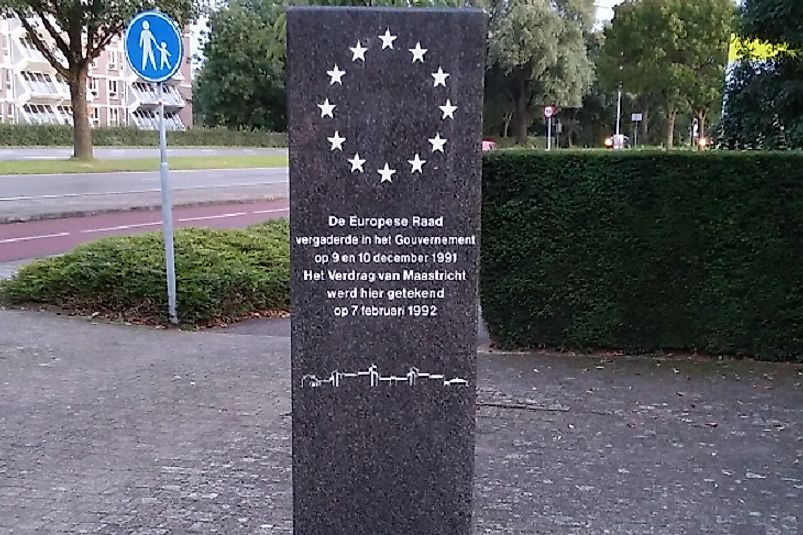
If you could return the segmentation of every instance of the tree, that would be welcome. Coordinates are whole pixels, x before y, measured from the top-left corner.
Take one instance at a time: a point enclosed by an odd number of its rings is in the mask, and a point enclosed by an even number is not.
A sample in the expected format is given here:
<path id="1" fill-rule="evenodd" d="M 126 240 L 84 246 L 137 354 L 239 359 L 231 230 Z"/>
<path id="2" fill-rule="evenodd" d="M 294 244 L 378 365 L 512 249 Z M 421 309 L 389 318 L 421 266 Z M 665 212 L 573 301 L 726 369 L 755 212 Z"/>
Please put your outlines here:
<path id="1" fill-rule="evenodd" d="M 503 0 L 492 7 L 488 52 L 487 87 L 492 91 L 489 97 L 498 109 L 500 103 L 505 105 L 507 115 L 511 118 L 516 142 L 521 145 L 526 142 L 527 130 L 533 119 L 535 106 L 542 104 L 557 104 L 562 107 L 578 107 L 593 78 L 593 67 L 587 56 L 585 35 L 592 27 L 594 11 L 593 0 Z"/>
<path id="2" fill-rule="evenodd" d="M 194 104 L 201 123 L 210 126 L 273 130 L 285 130 L 287 121 L 284 70 L 286 47 L 286 8 L 290 3 L 285 0 L 232 0 L 226 7 L 212 14 L 203 50 L 204 62 L 194 89 Z M 391 7 L 412 6 L 425 7 L 463 5 L 456 0 L 323 0 L 313 0 L 308 4 L 334 6 L 380 6 Z"/>
<path id="3" fill-rule="evenodd" d="M 690 69 L 691 82 L 687 87 L 685 97 L 690 111 L 694 117 L 698 119 L 700 137 L 707 136 L 706 128 L 709 117 L 714 114 L 718 114 L 721 109 L 727 60 L 727 52 L 735 21 L 736 11 L 729 0 L 706 2 L 705 6 L 701 2 L 681 3 L 684 23 L 687 36 L 697 36 L 692 42 L 694 53 Z"/>
<path id="4" fill-rule="evenodd" d="M 31 41 L 58 73 L 65 78 L 70 89 L 74 129 L 74 158 L 90 160 L 93 156 L 92 142 L 87 102 L 87 78 L 90 65 L 101 53 L 114 37 L 121 34 L 129 20 L 144 9 L 157 7 L 183 24 L 190 20 L 193 13 L 192 0 L 161 0 L 157 3 L 133 0 L 0 0 L 0 11 L 18 18 Z"/>
<path id="5" fill-rule="evenodd" d="M 720 143 L 733 148 L 759 148 L 768 149 L 803 148 L 803 4 L 798 0 L 747 0 L 743 6 L 740 32 L 743 39 L 748 42 L 755 40 L 773 45 L 780 49 L 776 56 L 765 58 L 756 58 L 748 51 L 745 57 L 732 66 L 729 72 L 724 116 L 721 126 Z"/>
<path id="6" fill-rule="evenodd" d="M 674 143 L 676 119 L 680 113 L 690 111 L 705 119 L 721 98 L 728 46 L 732 29 L 734 9 L 731 0 L 710 0 L 702 3 L 697 0 L 627 0 L 616 8 L 613 20 L 605 32 L 605 40 L 599 64 L 599 73 L 604 86 L 610 90 L 620 84 L 628 91 L 644 96 L 657 97 L 666 116 L 666 147 L 671 148 Z"/>
<path id="7" fill-rule="evenodd" d="M 203 47 L 204 65 L 199 74 L 194 92 L 194 103 L 202 125 L 280 131 L 286 130 L 286 96 L 284 76 L 284 37 L 275 28 L 282 13 L 281 6 L 248 0 L 236 0 L 210 16 L 208 37 Z"/>

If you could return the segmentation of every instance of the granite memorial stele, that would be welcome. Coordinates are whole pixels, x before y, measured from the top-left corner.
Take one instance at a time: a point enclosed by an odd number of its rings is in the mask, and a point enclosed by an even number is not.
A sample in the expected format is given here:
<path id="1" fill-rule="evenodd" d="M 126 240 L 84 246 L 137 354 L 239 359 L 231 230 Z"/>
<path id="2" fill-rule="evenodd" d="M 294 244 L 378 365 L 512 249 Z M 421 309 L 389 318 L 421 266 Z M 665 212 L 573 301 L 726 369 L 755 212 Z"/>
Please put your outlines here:
<path id="1" fill-rule="evenodd" d="M 287 58 L 290 158 L 292 346 L 292 428 L 294 531 L 296 535 L 468 535 L 471 530 L 475 427 L 477 297 L 481 180 L 481 138 L 485 15 L 477 9 L 290 8 L 287 19 Z"/>

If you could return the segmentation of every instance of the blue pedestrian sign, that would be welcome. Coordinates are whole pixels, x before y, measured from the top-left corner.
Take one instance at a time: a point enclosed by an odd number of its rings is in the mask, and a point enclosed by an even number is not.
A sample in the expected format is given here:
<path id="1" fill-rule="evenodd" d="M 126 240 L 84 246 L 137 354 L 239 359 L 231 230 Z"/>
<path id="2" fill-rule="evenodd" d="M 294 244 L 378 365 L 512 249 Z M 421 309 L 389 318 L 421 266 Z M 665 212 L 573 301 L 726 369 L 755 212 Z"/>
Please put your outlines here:
<path id="1" fill-rule="evenodd" d="M 131 69 L 144 80 L 150 82 L 163 82 L 171 78 L 178 70 L 182 63 L 184 54 L 181 33 L 177 23 L 163 13 L 155 11 L 147 11 L 139 14 L 133 19 L 126 30 L 125 39 L 126 56 Z"/>

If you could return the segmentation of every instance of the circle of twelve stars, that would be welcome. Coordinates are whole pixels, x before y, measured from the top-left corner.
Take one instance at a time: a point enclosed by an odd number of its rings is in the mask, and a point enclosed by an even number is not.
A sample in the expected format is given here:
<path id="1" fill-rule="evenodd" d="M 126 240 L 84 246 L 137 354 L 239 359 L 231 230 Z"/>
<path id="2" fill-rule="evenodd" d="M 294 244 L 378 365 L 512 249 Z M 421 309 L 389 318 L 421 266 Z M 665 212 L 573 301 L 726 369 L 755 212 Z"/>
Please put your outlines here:
<path id="1" fill-rule="evenodd" d="M 421 158 L 420 153 L 415 153 L 413 159 L 407 161 L 411 168 L 410 174 L 423 174 L 423 167 L 428 161 Z M 425 54 L 429 51 L 421 47 L 421 43 L 419 41 L 414 48 L 408 49 L 412 56 L 412 63 L 425 63 Z M 330 78 L 329 86 L 337 84 L 342 85 L 342 78 L 347 73 L 335 64 L 332 70 L 326 72 Z M 321 111 L 321 118 L 334 118 L 335 105 L 327 97 L 323 103 L 317 105 Z M 336 129 L 333 136 L 327 138 L 331 146 L 330 151 L 343 151 L 343 144 L 346 140 Z M 364 166 L 366 162 L 357 151 L 352 159 L 346 159 L 351 165 L 351 173 L 357 172 L 364 173 Z M 362 46 L 358 39 L 356 46 L 350 48 L 353 62 L 361 61 L 365 62 L 365 54 L 369 48 Z M 397 36 L 392 35 L 388 27 L 383 35 L 378 36 L 382 43 L 382 50 L 389 49 L 393 50 Z M 380 176 L 380 183 L 387 182 L 392 182 L 392 177 L 397 171 L 386 162 L 383 169 L 378 169 L 377 172 Z M 432 153 L 438 152 L 445 153 L 444 147 L 447 142 L 438 132 L 435 137 L 428 140 L 432 147 Z M 440 66 L 437 71 L 431 74 L 434 80 L 434 87 L 441 86 L 445 88 L 450 74 L 446 74 Z M 442 120 L 454 119 L 454 113 L 458 108 L 447 99 L 444 105 L 439 106 L 442 113 Z"/>

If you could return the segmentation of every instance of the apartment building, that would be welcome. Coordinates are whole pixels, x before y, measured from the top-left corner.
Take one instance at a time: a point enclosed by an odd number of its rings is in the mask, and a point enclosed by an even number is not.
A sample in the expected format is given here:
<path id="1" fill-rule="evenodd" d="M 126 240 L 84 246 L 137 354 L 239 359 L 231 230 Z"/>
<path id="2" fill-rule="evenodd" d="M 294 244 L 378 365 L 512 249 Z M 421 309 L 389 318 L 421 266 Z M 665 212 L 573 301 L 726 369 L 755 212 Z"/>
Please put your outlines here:
<path id="1" fill-rule="evenodd" d="M 35 47 L 28 37 L 19 20 L 15 18 L 0 19 L 0 122 L 15 124 L 72 124 L 72 112 L 69 88 L 66 82 Z M 143 81 L 130 69 L 125 58 L 123 40 L 121 35 L 93 62 L 89 74 L 87 92 L 91 126 L 128 126 L 143 129 L 158 129 L 159 85 Z M 184 35 L 185 59 L 179 71 L 164 87 L 166 128 L 173 130 L 182 130 L 192 125 L 190 39 Z"/>

